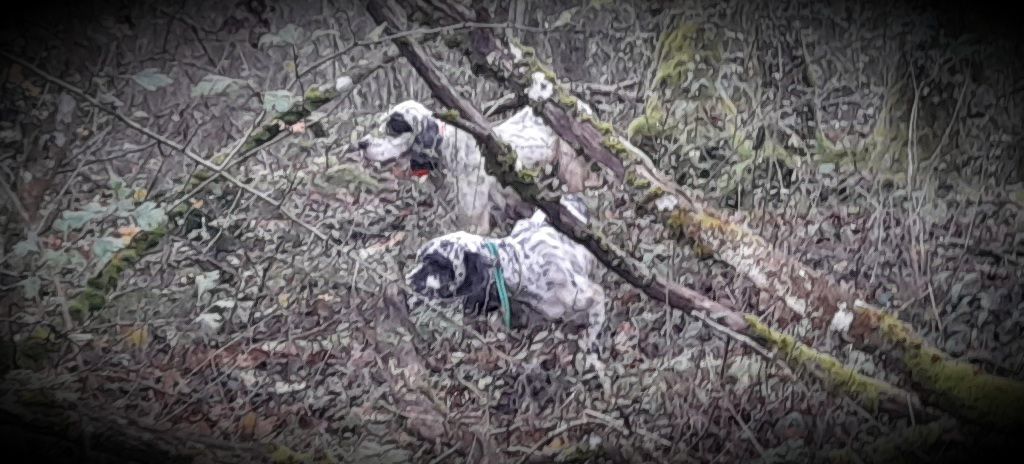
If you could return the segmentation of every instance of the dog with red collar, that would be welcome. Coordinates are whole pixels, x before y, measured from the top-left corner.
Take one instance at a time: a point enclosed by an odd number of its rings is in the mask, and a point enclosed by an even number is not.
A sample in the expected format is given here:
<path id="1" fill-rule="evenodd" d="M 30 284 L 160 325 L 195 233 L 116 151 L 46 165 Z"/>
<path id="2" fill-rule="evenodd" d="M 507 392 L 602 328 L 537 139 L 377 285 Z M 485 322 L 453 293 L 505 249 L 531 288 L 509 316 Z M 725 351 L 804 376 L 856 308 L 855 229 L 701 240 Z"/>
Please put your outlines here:
<path id="1" fill-rule="evenodd" d="M 454 194 L 457 227 L 468 232 L 487 234 L 495 223 L 492 219 L 504 219 L 510 222 L 530 216 L 534 209 L 521 201 L 512 190 L 501 186 L 498 180 L 486 173 L 484 159 L 474 138 L 469 134 L 434 117 L 431 111 L 418 101 L 408 100 L 396 105 L 381 116 L 379 126 L 360 139 L 350 151 L 360 151 L 365 160 L 384 163 L 408 159 L 410 176 L 427 177 L 442 190 L 442 199 Z M 556 166 L 558 176 L 569 192 L 582 192 L 585 182 L 593 175 L 582 158 L 577 158 L 570 146 L 560 138 L 527 106 L 507 120 L 493 127 L 496 135 L 517 150 L 517 169 L 533 169 L 549 164 Z"/>

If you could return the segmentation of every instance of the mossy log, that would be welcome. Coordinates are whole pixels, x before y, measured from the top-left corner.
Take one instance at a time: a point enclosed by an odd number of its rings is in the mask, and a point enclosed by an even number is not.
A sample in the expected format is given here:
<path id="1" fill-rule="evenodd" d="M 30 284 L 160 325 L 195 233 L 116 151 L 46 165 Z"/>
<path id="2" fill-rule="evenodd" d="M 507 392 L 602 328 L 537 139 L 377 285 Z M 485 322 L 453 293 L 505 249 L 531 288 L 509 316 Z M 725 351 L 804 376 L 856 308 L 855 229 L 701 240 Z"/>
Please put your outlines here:
<path id="1" fill-rule="evenodd" d="M 783 354 L 783 361 L 796 370 L 803 372 L 820 381 L 832 391 L 846 395 L 872 411 L 882 410 L 901 416 L 915 408 L 920 415 L 927 415 L 907 392 L 880 381 L 858 374 L 827 354 L 817 352 L 791 338 L 771 330 L 751 316 L 744 316 L 710 299 L 694 290 L 663 278 L 610 242 L 590 225 L 581 223 L 559 203 L 560 194 L 541 187 L 555 180 L 555 175 L 539 172 L 517 172 L 514 167 L 517 154 L 512 147 L 498 139 L 481 113 L 468 101 L 454 92 L 450 83 L 436 68 L 419 45 L 409 38 L 396 38 L 395 42 L 402 54 L 429 86 L 437 99 L 457 112 L 448 111 L 438 116 L 471 134 L 483 149 L 486 170 L 502 184 L 515 190 L 522 199 L 543 210 L 556 228 L 588 248 L 602 264 L 653 299 L 667 303 L 672 307 L 722 325 L 736 332 L 759 340 Z M 372 3 L 367 8 L 377 22 L 395 25 L 397 21 L 392 12 L 402 10 L 395 5 L 382 6 Z"/>
<path id="2" fill-rule="evenodd" d="M 916 335 L 877 337 L 883 320 L 891 326 L 887 333 L 914 334 L 914 330 L 895 317 L 886 316 L 878 309 L 862 304 L 855 310 L 856 296 L 842 289 L 831 276 L 817 271 L 769 245 L 767 241 L 747 226 L 739 213 L 730 217 L 703 200 L 700 193 L 678 185 L 657 169 L 645 153 L 614 133 L 609 124 L 578 114 L 576 100 L 529 48 L 507 41 L 488 29 L 474 29 L 469 32 L 471 39 L 460 43 L 461 49 L 481 75 L 490 76 L 520 92 L 526 88 L 534 71 L 541 71 L 554 84 L 557 99 L 533 103 L 535 110 L 552 128 L 557 135 L 571 144 L 579 154 L 603 166 L 624 182 L 635 207 L 653 212 L 658 220 L 684 242 L 695 242 L 738 271 L 761 289 L 781 299 L 795 313 L 810 320 L 812 326 L 819 330 L 834 329 L 846 333 L 855 345 L 866 350 L 899 350 L 905 354 L 901 365 L 928 403 L 958 417 L 985 425 L 1015 427 L 1024 426 L 1024 414 L 1017 414 L 1024 405 L 1024 383 L 978 372 L 968 376 L 944 376 L 936 373 L 961 373 L 964 367 Z M 439 87 L 425 64 L 412 63 L 440 100 L 453 107 L 477 127 L 487 127 L 477 112 L 449 90 Z M 479 9 L 475 15 L 459 8 L 420 8 L 421 12 L 439 22 L 488 21 L 487 12 Z M 501 182 L 508 182 L 507 163 L 490 157 L 510 152 L 508 146 L 479 138 L 488 154 L 488 170 L 495 172 Z M 558 207 L 534 187 L 515 188 L 524 199 L 556 215 Z M 403 54 L 409 60 L 414 42 L 396 40 Z M 370 6 L 370 12 L 379 21 L 384 21 L 387 10 Z M 390 0 L 388 9 L 402 11 L 395 1 Z M 982 401 L 976 392 L 994 393 Z M 1014 413 L 989 414 L 998 409 Z M 645 208 L 654 202 L 657 208 Z"/>
<path id="3" fill-rule="evenodd" d="M 266 123 L 254 130 L 239 147 L 240 160 L 247 158 L 252 152 L 274 139 L 288 126 L 307 118 L 316 110 L 329 102 L 346 96 L 361 82 L 383 66 L 395 59 L 398 55 L 391 49 L 375 52 L 348 71 L 347 75 L 353 84 L 338 90 L 333 84 L 311 86 L 306 92 L 303 99 L 293 104 L 291 108 L 273 117 Z M 167 227 L 178 222 L 190 211 L 191 205 L 186 201 L 167 212 L 167 223 L 156 230 L 135 235 L 127 246 L 114 254 L 112 259 L 97 273 L 77 295 L 69 306 L 73 316 L 80 320 L 101 309 L 106 305 L 107 297 L 117 286 L 123 272 L 134 265 L 141 257 L 155 248 L 167 233 Z M 181 191 L 190 192 L 205 182 L 216 173 L 200 166 L 186 181 Z M 209 159 L 213 164 L 222 165 L 230 154 L 226 150 Z M 235 146 L 237 142 L 233 142 L 228 146 Z"/>

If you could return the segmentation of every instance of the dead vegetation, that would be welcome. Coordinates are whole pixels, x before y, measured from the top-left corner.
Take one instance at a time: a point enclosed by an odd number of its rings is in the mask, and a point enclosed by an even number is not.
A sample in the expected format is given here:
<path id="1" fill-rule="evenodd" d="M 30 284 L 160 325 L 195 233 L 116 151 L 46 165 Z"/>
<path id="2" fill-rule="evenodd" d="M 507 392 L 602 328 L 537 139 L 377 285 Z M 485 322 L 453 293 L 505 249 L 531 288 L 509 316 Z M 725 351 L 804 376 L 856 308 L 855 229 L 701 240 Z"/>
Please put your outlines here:
<path id="1" fill-rule="evenodd" d="M 50 28 L 34 25 L 3 41 L 0 153 L 4 202 L 2 365 L 6 418 L 36 403 L 89 411 L 82 417 L 131 417 L 130 429 L 175 434 L 203 459 L 225 461 L 249 455 L 223 444 L 244 443 L 273 460 L 416 462 L 475 461 L 884 461 L 962 451 L 986 438 L 965 422 L 916 414 L 877 413 L 725 334 L 637 292 L 611 273 L 605 279 L 613 304 L 604 341 L 615 394 L 606 398 L 576 351 L 575 332 L 552 324 L 509 333 L 497 319 L 466 320 L 454 307 L 401 298 L 396 285 L 418 243 L 450 228 L 450 214 L 426 187 L 339 155 L 383 108 L 408 97 L 431 103 L 431 91 L 403 59 L 385 63 L 395 52 L 388 35 L 359 5 L 330 2 L 250 3 L 175 7 L 138 5 L 125 12 L 98 12 L 95 21 Z M 512 33 L 616 130 L 646 150 L 657 168 L 716 208 L 749 216 L 749 227 L 773 247 L 900 319 L 940 350 L 988 374 L 1024 379 L 1021 249 L 1021 92 L 1014 92 L 1019 59 L 980 39 L 942 34 L 929 13 L 848 5 L 817 12 L 801 2 L 769 10 L 744 2 L 661 6 L 594 2 L 531 2 L 504 25 L 509 8 L 503 1 L 488 24 L 448 26 L 414 15 L 405 35 L 421 42 L 454 89 L 479 109 L 510 91 L 474 74 L 456 42 L 475 28 Z M 833 356 L 848 369 L 908 391 L 917 388 L 888 364 L 801 318 L 706 246 L 668 240 L 657 222 L 598 193 L 601 233 L 654 274 L 698 291 L 721 305 L 758 317 L 785 336 Z M 310 109 L 308 95 L 349 75 L 351 91 Z M 173 440 L 153 445 L 171 455 L 184 452 Z M 218 165 L 228 176 L 208 175 Z"/>

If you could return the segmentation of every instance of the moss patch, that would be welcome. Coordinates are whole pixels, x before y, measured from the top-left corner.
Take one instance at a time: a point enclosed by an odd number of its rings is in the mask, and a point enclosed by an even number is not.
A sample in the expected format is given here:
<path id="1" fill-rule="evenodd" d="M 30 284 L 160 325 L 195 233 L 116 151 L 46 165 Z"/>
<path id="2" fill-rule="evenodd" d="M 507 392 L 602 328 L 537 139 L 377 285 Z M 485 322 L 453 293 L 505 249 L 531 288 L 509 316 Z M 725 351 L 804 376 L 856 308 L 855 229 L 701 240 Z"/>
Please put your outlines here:
<path id="1" fill-rule="evenodd" d="M 636 118 L 630 122 L 627 128 L 627 136 L 629 140 L 636 140 L 638 137 L 643 138 L 654 138 L 664 136 L 667 131 L 666 125 L 667 119 L 666 113 L 663 105 L 660 99 L 653 95 L 645 104 L 645 109 L 644 114 Z"/>
<path id="2" fill-rule="evenodd" d="M 693 69 L 696 51 L 695 42 L 698 29 L 696 24 L 682 22 L 673 29 L 665 33 L 660 40 L 660 52 L 657 59 L 659 64 L 653 83 L 654 88 L 663 83 L 670 85 L 678 85 L 685 79 L 687 72 Z"/>
<path id="3" fill-rule="evenodd" d="M 923 390 L 929 393 L 933 401 L 944 410 L 977 423 L 1005 427 L 1019 428 L 1024 427 L 1024 383 L 1007 378 L 987 374 L 974 365 L 952 359 L 937 349 L 927 344 L 920 336 L 908 329 L 904 323 L 894 316 L 855 306 L 859 316 L 875 319 L 882 336 L 901 353 L 901 358 L 913 381 L 923 386 Z"/>
<path id="4" fill-rule="evenodd" d="M 762 339 L 779 351 L 790 366 L 803 367 L 814 372 L 816 377 L 825 383 L 829 389 L 848 395 L 864 406 L 876 411 L 883 395 L 895 393 L 889 386 L 869 377 L 864 376 L 845 366 L 833 357 L 815 350 L 799 342 L 792 337 L 773 330 L 762 323 L 753 315 L 746 315 L 744 319 L 749 324 L 752 334 Z"/>

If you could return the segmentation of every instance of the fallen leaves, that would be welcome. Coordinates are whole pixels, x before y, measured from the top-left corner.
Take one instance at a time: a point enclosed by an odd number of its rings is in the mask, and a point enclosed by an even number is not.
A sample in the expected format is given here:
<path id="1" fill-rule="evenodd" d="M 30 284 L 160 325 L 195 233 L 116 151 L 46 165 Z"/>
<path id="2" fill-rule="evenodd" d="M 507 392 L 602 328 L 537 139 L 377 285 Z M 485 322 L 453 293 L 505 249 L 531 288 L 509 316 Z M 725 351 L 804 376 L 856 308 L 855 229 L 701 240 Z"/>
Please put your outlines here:
<path id="1" fill-rule="evenodd" d="M 149 328 L 147 324 L 139 324 L 121 328 L 122 329 L 123 342 L 127 348 L 134 349 L 138 349 L 145 348 L 149 343 L 151 339 Z"/>
<path id="2" fill-rule="evenodd" d="M 117 229 L 117 232 L 120 236 L 125 246 L 129 245 L 131 241 L 138 233 L 142 231 L 141 227 L 133 226 L 125 226 Z"/>

